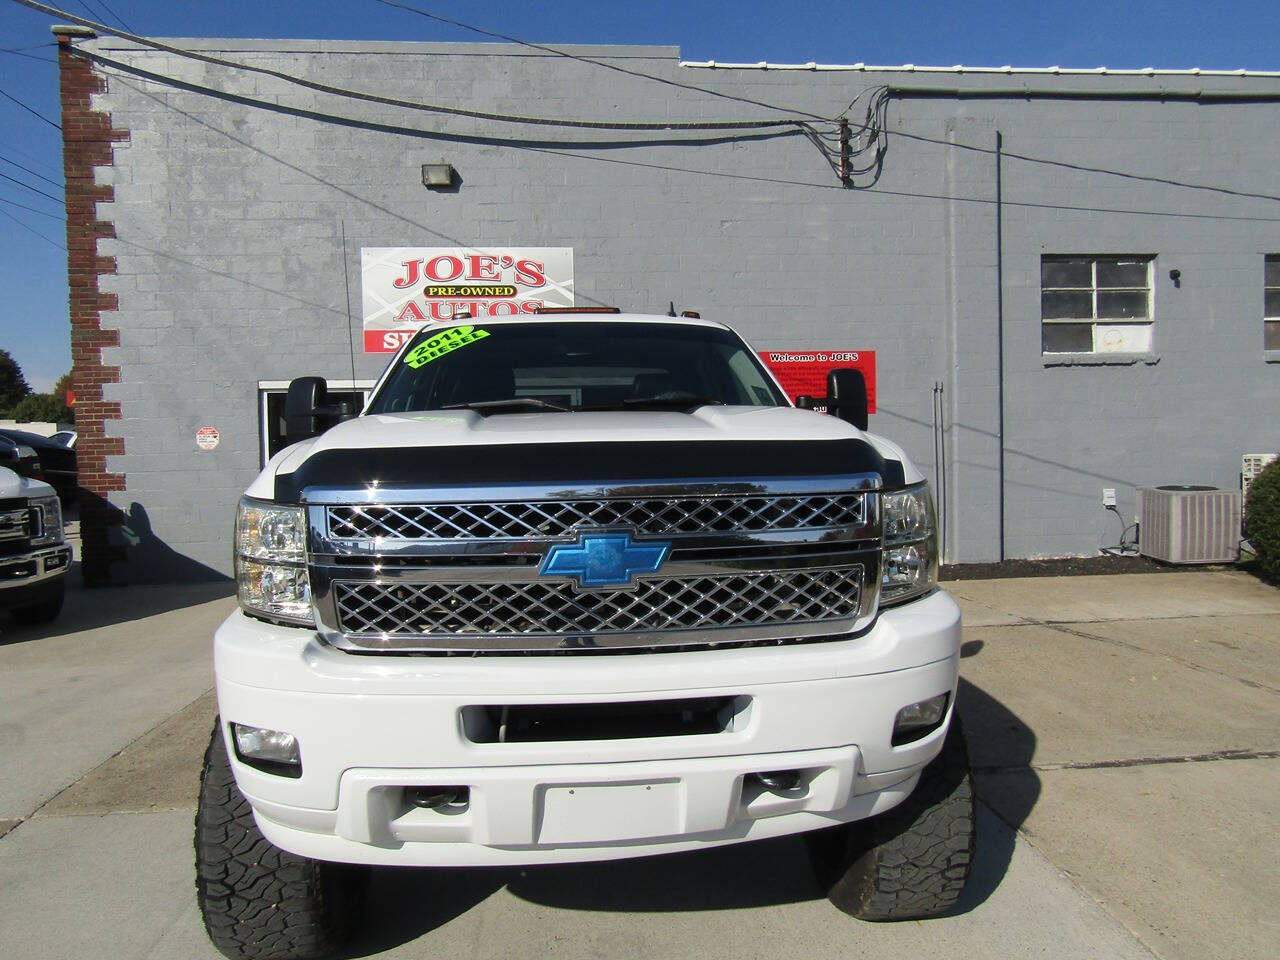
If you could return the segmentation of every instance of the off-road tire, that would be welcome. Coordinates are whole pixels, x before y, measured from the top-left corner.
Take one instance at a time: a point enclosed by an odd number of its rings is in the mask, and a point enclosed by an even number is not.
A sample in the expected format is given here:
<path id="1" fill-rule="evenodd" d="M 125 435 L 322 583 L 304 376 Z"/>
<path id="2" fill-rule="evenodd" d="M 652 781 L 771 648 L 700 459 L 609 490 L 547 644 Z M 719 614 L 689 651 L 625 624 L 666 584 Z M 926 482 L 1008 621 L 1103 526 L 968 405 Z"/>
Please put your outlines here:
<path id="1" fill-rule="evenodd" d="M 30 605 L 15 608 L 10 611 L 12 618 L 16 623 L 24 625 L 37 625 L 50 622 L 57 618 L 62 609 L 65 596 L 65 584 L 56 595 Z"/>
<path id="2" fill-rule="evenodd" d="M 831 902 L 843 912 L 867 921 L 888 921 L 929 918 L 944 914 L 955 905 L 968 877 L 974 853 L 974 797 L 968 754 L 958 716 L 954 716 L 941 753 L 924 769 L 913 793 L 897 807 L 867 820 L 808 834 L 806 839 L 815 873 Z"/>
<path id="3" fill-rule="evenodd" d="M 326 956 L 340 948 L 353 932 L 361 916 L 368 883 L 369 868 L 323 862 L 294 855 L 272 845 L 259 831 L 248 803 L 235 785 L 220 727 L 216 721 L 204 761 L 195 826 L 196 882 L 198 904 L 209 938 L 222 953 L 233 960 L 302 960 Z"/>

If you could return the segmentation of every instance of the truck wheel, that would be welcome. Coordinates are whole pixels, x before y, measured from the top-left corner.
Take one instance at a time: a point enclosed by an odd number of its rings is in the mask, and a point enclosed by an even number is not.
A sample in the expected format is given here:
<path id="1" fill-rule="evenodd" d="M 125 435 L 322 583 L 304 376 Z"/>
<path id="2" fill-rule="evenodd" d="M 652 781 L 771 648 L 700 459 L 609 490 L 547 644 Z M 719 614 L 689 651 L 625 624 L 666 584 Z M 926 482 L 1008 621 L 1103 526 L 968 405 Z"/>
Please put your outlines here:
<path id="1" fill-rule="evenodd" d="M 272 845 L 257 828 L 249 805 L 234 781 L 220 727 L 217 721 L 205 756 L 195 823 L 196 882 L 198 904 L 209 938 L 224 955 L 235 960 L 258 958 L 277 960 L 302 960 L 330 955 L 346 941 L 360 920 L 370 873 L 367 867 L 323 862 L 291 854 Z"/>
<path id="2" fill-rule="evenodd" d="M 51 622 L 59 615 L 63 605 L 65 594 L 65 584 L 62 584 L 55 595 L 37 603 L 12 609 L 11 615 L 15 622 L 25 625 L 36 625 Z"/>
<path id="3" fill-rule="evenodd" d="M 974 849 L 974 808 L 972 779 L 965 741 L 958 716 L 953 716 L 942 751 L 924 770 L 913 793 L 897 807 L 868 820 L 807 834 L 806 839 L 815 872 L 830 901 L 841 910 L 862 920 L 879 921 L 918 919 L 938 916 L 954 906 L 969 875 Z"/>

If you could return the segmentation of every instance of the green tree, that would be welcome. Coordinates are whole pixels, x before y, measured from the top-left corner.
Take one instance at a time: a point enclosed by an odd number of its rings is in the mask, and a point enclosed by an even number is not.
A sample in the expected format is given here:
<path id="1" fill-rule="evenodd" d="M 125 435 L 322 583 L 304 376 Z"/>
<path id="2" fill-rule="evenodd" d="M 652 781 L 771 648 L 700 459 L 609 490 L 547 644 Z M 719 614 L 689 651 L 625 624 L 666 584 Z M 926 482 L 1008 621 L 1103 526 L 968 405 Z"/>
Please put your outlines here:
<path id="1" fill-rule="evenodd" d="M 1244 528 L 1257 553 L 1259 564 L 1266 576 L 1280 585 L 1280 460 L 1276 460 L 1266 466 L 1250 483 L 1248 495 L 1244 507 Z"/>
<path id="2" fill-rule="evenodd" d="M 0 410 L 6 413 L 20 401 L 31 393 L 31 389 L 24 376 L 20 366 L 7 350 L 0 349 Z"/>
<path id="3" fill-rule="evenodd" d="M 58 423 L 68 423 L 73 421 L 73 411 L 66 405 L 64 397 L 53 394 L 32 393 L 20 400 L 8 414 L 11 418 L 20 422 L 32 421 Z"/>
<path id="4" fill-rule="evenodd" d="M 66 398 L 66 393 L 74 389 L 73 376 L 72 371 L 68 371 L 57 380 L 53 388 L 52 393 L 53 397 L 65 402 Z"/>

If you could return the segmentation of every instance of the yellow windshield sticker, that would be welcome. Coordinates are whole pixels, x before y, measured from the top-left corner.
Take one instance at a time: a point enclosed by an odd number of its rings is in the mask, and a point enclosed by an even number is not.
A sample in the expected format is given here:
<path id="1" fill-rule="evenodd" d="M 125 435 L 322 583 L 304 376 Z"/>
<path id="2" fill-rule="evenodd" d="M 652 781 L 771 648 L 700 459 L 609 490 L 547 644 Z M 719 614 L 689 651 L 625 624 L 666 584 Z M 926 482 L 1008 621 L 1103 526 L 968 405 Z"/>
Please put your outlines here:
<path id="1" fill-rule="evenodd" d="M 475 342 L 489 336 L 488 332 L 482 329 L 477 329 L 470 325 L 462 325 L 439 333 L 410 350 L 405 356 L 403 362 L 413 368 L 419 368 L 467 344 Z"/>

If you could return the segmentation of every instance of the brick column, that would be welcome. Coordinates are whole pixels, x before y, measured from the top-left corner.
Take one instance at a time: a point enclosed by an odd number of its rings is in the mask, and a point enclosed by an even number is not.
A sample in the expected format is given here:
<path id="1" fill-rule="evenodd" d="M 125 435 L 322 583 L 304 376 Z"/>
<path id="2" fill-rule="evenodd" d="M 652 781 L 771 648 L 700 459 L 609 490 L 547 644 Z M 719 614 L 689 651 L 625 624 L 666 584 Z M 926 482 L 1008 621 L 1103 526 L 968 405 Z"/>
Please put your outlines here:
<path id="1" fill-rule="evenodd" d="M 108 494 L 125 489 L 125 476 L 107 471 L 107 457 L 124 454 L 124 439 L 105 435 L 105 422 L 122 418 L 120 404 L 103 400 L 103 384 L 119 382 L 119 368 L 102 364 L 102 348 L 119 345 L 119 330 L 102 327 L 103 314 L 117 310 L 117 295 L 99 291 L 99 276 L 116 272 L 115 258 L 98 256 L 98 238 L 116 236 L 112 221 L 99 218 L 98 204 L 114 201 L 114 187 L 95 185 L 95 167 L 113 165 L 113 142 L 129 139 L 128 131 L 113 128 L 108 114 L 92 109 L 91 95 L 104 92 L 107 84 L 85 57 L 76 55 L 72 40 L 94 37 L 93 32 L 74 27 L 53 27 L 59 46 L 60 90 L 63 140 L 73 387 L 76 395 L 75 411 L 82 551 L 82 575 L 86 585 L 109 582 L 111 561 L 123 558 L 123 549 L 110 543 L 109 528 L 120 523 L 120 511 L 109 504 Z"/>

